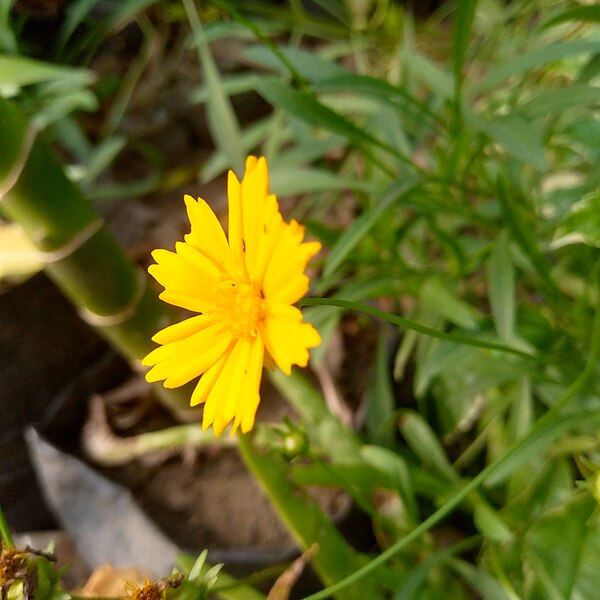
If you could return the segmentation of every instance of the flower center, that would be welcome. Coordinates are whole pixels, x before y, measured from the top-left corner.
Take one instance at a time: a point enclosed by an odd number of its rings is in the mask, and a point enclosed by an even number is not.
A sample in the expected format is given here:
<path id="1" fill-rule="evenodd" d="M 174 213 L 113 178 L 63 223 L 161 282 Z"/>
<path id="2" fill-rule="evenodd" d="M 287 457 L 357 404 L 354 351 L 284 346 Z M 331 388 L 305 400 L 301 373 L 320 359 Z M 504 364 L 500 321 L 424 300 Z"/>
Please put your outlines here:
<path id="1" fill-rule="evenodd" d="M 255 336 L 259 322 L 263 319 L 266 306 L 261 290 L 255 283 L 242 279 L 226 278 L 220 284 L 217 292 L 215 317 L 222 323 L 225 330 L 234 337 Z"/>

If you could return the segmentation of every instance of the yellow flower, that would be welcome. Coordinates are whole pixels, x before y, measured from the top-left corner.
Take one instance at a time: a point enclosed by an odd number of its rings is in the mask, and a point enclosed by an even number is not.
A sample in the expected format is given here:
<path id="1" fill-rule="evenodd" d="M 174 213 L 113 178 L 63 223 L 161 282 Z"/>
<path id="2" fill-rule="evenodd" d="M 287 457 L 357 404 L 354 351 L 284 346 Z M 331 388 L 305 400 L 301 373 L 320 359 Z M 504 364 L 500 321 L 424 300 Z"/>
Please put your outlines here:
<path id="1" fill-rule="evenodd" d="M 157 264 L 150 266 L 149 273 L 166 289 L 159 295 L 162 300 L 200 314 L 159 331 L 152 339 L 162 345 L 144 358 L 143 365 L 152 366 L 145 377 L 150 382 L 163 380 L 166 388 L 178 387 L 201 375 L 191 398 L 191 406 L 205 402 L 202 425 L 205 430 L 211 423 L 217 436 L 232 422 L 232 434 L 239 426 L 244 433 L 252 429 L 259 400 L 259 387 L 264 363 L 275 364 L 288 375 L 293 365 L 307 366 L 309 350 L 321 342 L 318 332 L 309 324 L 303 323 L 301 311 L 293 305 L 308 291 L 309 280 L 304 271 L 310 258 L 320 250 L 319 242 L 304 242 L 304 228 L 295 221 L 286 224 L 281 215 L 276 197 L 270 194 L 266 159 L 249 156 L 246 162 L 246 171 L 241 184 L 233 173 L 229 171 L 228 186 L 229 214 L 227 239 L 215 215 L 204 200 L 184 196 L 192 231 L 176 244 L 175 252 L 156 250 L 152 255 Z"/>

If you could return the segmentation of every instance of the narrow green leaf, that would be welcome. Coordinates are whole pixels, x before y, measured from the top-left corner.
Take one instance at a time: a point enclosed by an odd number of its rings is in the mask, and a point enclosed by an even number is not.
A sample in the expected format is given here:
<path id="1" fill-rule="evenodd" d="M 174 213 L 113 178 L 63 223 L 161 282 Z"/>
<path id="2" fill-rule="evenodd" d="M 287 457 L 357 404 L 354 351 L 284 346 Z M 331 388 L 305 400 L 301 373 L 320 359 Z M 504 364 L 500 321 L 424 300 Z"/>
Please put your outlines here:
<path id="1" fill-rule="evenodd" d="M 414 179 L 406 178 L 395 182 L 375 201 L 371 209 L 364 213 L 352 223 L 350 227 L 344 231 L 330 252 L 323 269 L 323 277 L 326 278 L 333 274 L 348 255 L 391 206 L 413 190 L 418 182 Z"/>
<path id="2" fill-rule="evenodd" d="M 126 144 L 126 139 L 122 136 L 114 136 L 102 141 L 94 150 L 88 158 L 89 161 L 86 166 L 85 174 L 81 182 L 83 184 L 89 183 L 109 167 L 124 148 Z"/>
<path id="3" fill-rule="evenodd" d="M 409 447 L 423 463 L 426 467 L 435 469 L 437 473 L 452 483 L 457 483 L 459 479 L 436 435 L 421 415 L 413 411 L 406 410 L 401 412 L 398 423 L 401 432 Z"/>
<path id="4" fill-rule="evenodd" d="M 204 80 L 209 91 L 209 96 L 207 100 L 207 116 L 208 126 L 216 146 L 227 158 L 230 166 L 241 179 L 244 171 L 245 157 L 241 136 L 240 126 L 228 96 L 225 90 L 216 64 L 209 47 L 205 32 L 198 16 L 197 10 L 192 0 L 183 0 L 187 15 L 194 34 L 197 48 L 202 66 Z"/>
<path id="5" fill-rule="evenodd" d="M 305 80 L 312 82 L 333 77 L 347 73 L 347 70 L 341 66 L 333 62 L 322 58 L 314 51 L 304 50 L 292 47 L 285 47 L 279 46 L 279 50 L 286 59 Z M 265 67 L 282 74 L 287 74 L 288 70 L 278 57 L 268 48 L 264 46 L 253 46 L 244 50 L 244 57 L 260 66 Z"/>
<path id="6" fill-rule="evenodd" d="M 503 230 L 499 235 L 493 246 L 488 263 L 488 278 L 489 300 L 496 330 L 500 339 L 504 343 L 509 343 L 514 337 L 515 307 L 515 295 L 514 268 L 510 253 L 510 246 L 507 231 Z"/>
<path id="7" fill-rule="evenodd" d="M 468 46 L 472 25 L 474 19 L 477 0 L 460 0 L 455 3 L 453 34 L 453 68 L 456 88 L 460 89 L 463 77 L 463 67 Z"/>
<path id="8" fill-rule="evenodd" d="M 22 86 L 55 80 L 68 80 L 73 85 L 84 86 L 91 83 L 95 80 L 95 75 L 88 69 L 65 67 L 21 56 L 4 55 L 0 54 L 0 85 L 11 85 Z"/>
<path id="9" fill-rule="evenodd" d="M 544 23 L 543 27 L 552 27 L 565 22 L 574 21 L 596 22 L 600 22 L 600 6 L 596 5 L 586 5 L 571 9 L 564 12 Z"/>
<path id="10" fill-rule="evenodd" d="M 555 238 L 552 243 L 552 249 L 572 244 L 580 243 L 588 245 L 596 248 L 600 247 L 600 192 L 593 192 L 586 195 L 572 206 L 557 228 L 555 234 Z"/>
<path id="11" fill-rule="evenodd" d="M 478 321 L 481 317 L 480 312 L 466 302 L 460 299 L 448 289 L 448 288 L 438 277 L 430 277 L 423 285 L 420 292 L 420 298 L 422 307 L 440 316 L 444 319 L 460 327 L 467 329 L 472 329 L 476 327 Z"/>
<path id="12" fill-rule="evenodd" d="M 448 333 L 431 328 L 406 318 L 384 311 L 372 306 L 339 298 L 303 298 L 298 302 L 298 306 L 316 306 L 321 305 L 342 308 L 356 311 L 374 316 L 408 329 L 436 338 L 456 343 L 514 354 L 525 358 L 537 360 L 535 356 L 516 348 L 457 333 Z"/>
<path id="13" fill-rule="evenodd" d="M 466 561 L 457 559 L 450 559 L 450 564 L 453 568 L 469 585 L 473 589 L 477 592 L 478 597 L 488 600 L 510 600 L 510 598 L 499 581 L 490 574 Z"/>
<path id="14" fill-rule="evenodd" d="M 367 180 L 360 180 L 341 176 L 331 172 L 319 169 L 292 167 L 278 168 L 276 161 L 275 166 L 269 169 L 270 186 L 273 193 L 283 196 L 302 194 L 310 192 L 338 190 L 355 190 L 373 193 L 377 187 L 374 182 Z"/>
<path id="15" fill-rule="evenodd" d="M 355 125 L 343 116 L 323 104 L 313 95 L 306 92 L 296 90 L 277 80 L 261 78 L 256 80 L 256 90 L 271 104 L 300 119 L 316 127 L 339 134 L 354 144 L 370 144 L 384 149 L 392 154 L 396 154 L 395 150 L 384 144 L 369 133 Z"/>
<path id="16" fill-rule="evenodd" d="M 600 101 L 600 87 L 595 87 L 587 85 L 572 85 L 570 86 L 542 91 L 517 109 L 518 113 L 533 118 L 549 115 L 556 112 L 561 112 L 570 108 L 584 106 L 596 103 Z"/>
<path id="17" fill-rule="evenodd" d="M 473 518 L 474 522 L 477 527 L 487 539 L 500 543 L 506 543 L 511 541 L 514 537 L 512 532 L 496 512 L 489 505 L 489 504 L 481 499 L 475 502 Z"/>
<path id="18" fill-rule="evenodd" d="M 532 526 L 525 536 L 525 554 L 526 567 L 531 574 L 533 587 L 538 593 L 548 597 L 548 589 L 556 590 L 559 598 L 595 598 L 598 594 L 598 573 L 600 569 L 600 521 L 591 517 L 597 510 L 597 504 L 588 493 L 580 493 L 561 505 L 549 511 Z"/>
<path id="19" fill-rule="evenodd" d="M 565 433 L 582 426 L 591 427 L 597 427 L 600 423 L 600 412 L 587 410 L 572 414 L 566 415 L 555 421 L 545 423 L 527 435 L 499 465 L 495 467 L 492 474 L 485 480 L 485 487 L 493 487 L 499 484 L 512 472 L 516 469 L 524 466 L 534 460 L 538 459 L 555 440 Z"/>
<path id="20" fill-rule="evenodd" d="M 254 89 L 255 77 L 254 73 L 239 74 L 221 77 L 221 82 L 224 92 L 229 96 L 248 92 Z M 190 94 L 189 100 L 193 103 L 204 103 L 208 101 L 210 97 L 210 91 L 207 85 L 204 83 Z"/>
<path id="21" fill-rule="evenodd" d="M 504 179 L 499 179 L 497 189 L 498 199 L 506 222 L 511 230 L 512 238 L 517 242 L 528 257 L 542 280 L 547 293 L 554 297 L 558 292 L 556 285 L 552 279 L 546 260 L 539 249 L 531 228 L 527 223 L 523 214 L 523 208 L 526 204 L 520 196 L 521 192 L 511 187 Z"/>
<path id="22" fill-rule="evenodd" d="M 76 29 L 85 19 L 94 7 L 101 0 L 77 0 L 66 5 L 65 16 L 62 22 L 57 42 L 57 56 L 61 54 L 69 39 Z"/>
<path id="23" fill-rule="evenodd" d="M 415 494 L 406 462 L 398 453 L 379 446 L 367 445 L 366 444 L 361 447 L 360 454 L 362 459 L 369 465 L 381 473 L 385 473 L 390 483 L 393 487 L 400 495 L 404 504 L 410 520 L 414 523 L 418 522 L 418 506 Z"/>
<path id="24" fill-rule="evenodd" d="M 537 129 L 531 121 L 514 114 L 500 116 L 486 122 L 481 121 L 481 129 L 494 141 L 500 144 L 510 155 L 540 171 L 544 171 L 548 168 L 545 156 L 545 150 L 541 131 Z"/>
<path id="25" fill-rule="evenodd" d="M 423 83 L 438 96 L 442 99 L 448 99 L 452 97 L 453 91 L 453 79 L 448 70 L 440 67 L 427 57 L 419 52 L 411 49 L 403 49 L 402 56 L 406 68 L 412 76 Z"/>
<path id="26" fill-rule="evenodd" d="M 393 394 L 389 361 L 389 325 L 380 328 L 377 345 L 374 367 L 367 393 L 367 415 L 366 422 L 369 438 L 372 442 L 385 447 L 391 447 L 394 439 L 395 422 L 391 419 L 395 406 L 395 400 Z"/>
<path id="27" fill-rule="evenodd" d="M 489 71 L 482 80 L 470 88 L 470 93 L 474 95 L 479 94 L 501 83 L 510 77 L 523 74 L 539 66 L 578 54 L 596 53 L 600 52 L 600 42 L 588 40 L 575 40 L 573 41 L 561 41 L 514 56 L 504 61 Z"/>
<path id="28" fill-rule="evenodd" d="M 372 98 L 376 98 L 386 102 L 395 108 L 399 106 L 412 108 L 431 119 L 439 121 L 439 116 L 430 110 L 426 103 L 418 100 L 409 94 L 404 88 L 393 85 L 382 79 L 354 73 L 346 73 L 337 76 L 320 80 L 311 85 L 311 89 L 316 92 L 349 92 Z"/>
<path id="29" fill-rule="evenodd" d="M 474 545 L 475 540 L 467 538 L 451 546 L 438 550 L 414 568 L 411 569 L 408 576 L 394 594 L 393 600 L 424 600 L 423 588 L 427 583 L 427 578 L 431 570 L 435 567 L 447 561 L 449 557 L 469 549 Z"/>

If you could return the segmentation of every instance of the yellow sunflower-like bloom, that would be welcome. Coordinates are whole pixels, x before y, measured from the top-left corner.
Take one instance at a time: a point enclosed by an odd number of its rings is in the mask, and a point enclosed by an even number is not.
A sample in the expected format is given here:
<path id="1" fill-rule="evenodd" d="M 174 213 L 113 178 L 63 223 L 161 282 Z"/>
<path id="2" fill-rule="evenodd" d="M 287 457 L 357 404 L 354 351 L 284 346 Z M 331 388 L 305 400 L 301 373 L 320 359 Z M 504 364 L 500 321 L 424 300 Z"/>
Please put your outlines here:
<path id="1" fill-rule="evenodd" d="M 233 173 L 229 171 L 228 186 L 229 215 L 227 239 L 216 216 L 204 200 L 184 196 L 192 231 L 176 247 L 175 252 L 156 250 L 152 255 L 157 264 L 149 266 L 149 273 L 166 289 L 159 295 L 163 301 L 200 313 L 159 332 L 151 339 L 161 345 L 144 358 L 143 364 L 152 367 L 145 376 L 149 382 L 164 380 L 164 387 L 175 388 L 201 376 L 191 398 L 191 406 L 205 402 L 202 425 L 204 430 L 212 424 L 217 436 L 232 422 L 232 434 L 239 426 L 244 433 L 253 428 L 258 402 L 263 363 L 270 358 L 285 374 L 290 374 L 292 365 L 307 366 L 310 349 L 321 342 L 318 332 L 309 324 L 303 323 L 301 311 L 293 305 L 308 291 L 309 280 L 304 271 L 310 258 L 320 250 L 319 242 L 304 242 L 304 228 L 295 221 L 286 224 L 280 213 L 276 197 L 270 194 L 266 159 L 249 156 L 246 162 L 246 171 L 241 184 Z"/>

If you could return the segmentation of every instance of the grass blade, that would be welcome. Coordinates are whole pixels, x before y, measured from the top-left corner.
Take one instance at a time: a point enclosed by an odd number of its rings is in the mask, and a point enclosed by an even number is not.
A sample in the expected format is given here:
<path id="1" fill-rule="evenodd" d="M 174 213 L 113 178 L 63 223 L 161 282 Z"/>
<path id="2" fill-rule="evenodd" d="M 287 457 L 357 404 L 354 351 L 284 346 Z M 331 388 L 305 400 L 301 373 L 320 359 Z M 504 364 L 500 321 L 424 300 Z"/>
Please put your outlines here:
<path id="1" fill-rule="evenodd" d="M 511 259 L 509 241 L 507 233 L 504 229 L 498 237 L 490 255 L 488 266 L 488 277 L 489 299 L 494 323 L 500 340 L 504 343 L 508 343 L 513 339 L 514 333 L 515 311 L 515 296 L 514 267 Z"/>
<path id="2" fill-rule="evenodd" d="M 192 0 L 183 0 L 184 5 L 194 36 L 203 72 L 203 76 L 210 95 L 207 100 L 207 120 L 211 136 L 218 150 L 224 153 L 228 160 L 229 164 L 240 178 L 243 174 L 245 159 L 239 124 L 229 98 L 225 90 L 216 64 L 211 53 L 205 33 Z"/>
<path id="3" fill-rule="evenodd" d="M 477 0 L 462 0 L 457 2 L 454 15 L 453 42 L 453 66 L 455 85 L 457 91 L 461 88 L 463 79 L 463 68 L 476 8 Z"/>
<path id="4" fill-rule="evenodd" d="M 404 179 L 393 183 L 374 204 L 372 208 L 357 219 L 353 223 L 339 238 L 329 254 L 323 270 L 323 278 L 326 279 L 332 275 L 352 250 L 384 214 L 387 209 L 404 196 L 412 191 L 417 184 L 416 180 Z"/>

